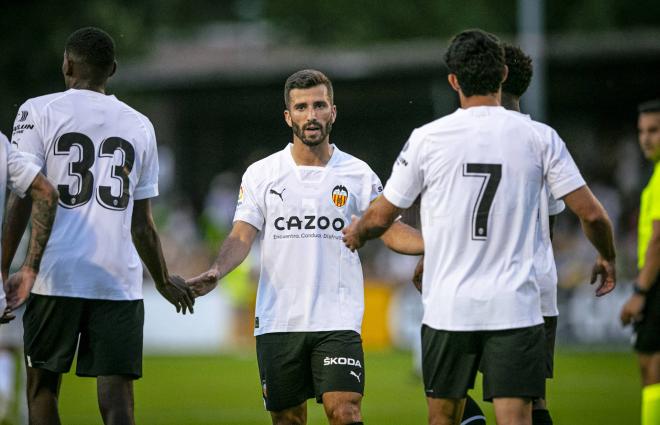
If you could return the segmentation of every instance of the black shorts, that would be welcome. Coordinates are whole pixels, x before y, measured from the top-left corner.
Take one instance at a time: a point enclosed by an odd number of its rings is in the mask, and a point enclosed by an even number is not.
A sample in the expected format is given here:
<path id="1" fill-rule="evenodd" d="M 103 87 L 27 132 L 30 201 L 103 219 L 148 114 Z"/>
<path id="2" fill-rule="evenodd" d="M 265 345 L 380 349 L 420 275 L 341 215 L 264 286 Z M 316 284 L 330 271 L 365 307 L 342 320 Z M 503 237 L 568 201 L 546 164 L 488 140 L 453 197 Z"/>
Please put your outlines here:
<path id="1" fill-rule="evenodd" d="M 494 331 L 471 331 L 463 332 L 436 330 L 423 324 L 422 329 L 422 367 L 426 396 L 432 398 L 465 398 L 468 390 L 473 388 L 477 370 L 481 369 L 483 376 L 483 392 L 484 400 L 489 401 L 497 397 L 540 398 L 545 397 L 545 350 L 543 325 L 517 329 Z"/>
<path id="2" fill-rule="evenodd" d="M 323 393 L 334 391 L 364 393 L 365 374 L 361 335 L 354 331 L 325 331 L 323 332 L 294 332 L 262 334 L 256 337 L 257 355 L 263 397 L 267 411 L 279 411 L 299 405 L 308 399 L 315 397 L 317 402 L 321 403 Z"/>
<path id="3" fill-rule="evenodd" d="M 125 301 L 97 300 L 66 297 L 47 296 L 32 294 L 28 300 L 23 320 L 24 328 L 24 348 L 28 367 L 43 369 L 58 373 L 65 373 L 69 371 L 78 345 L 78 353 L 76 375 L 91 377 L 113 375 L 123 375 L 136 379 L 142 376 L 142 361 L 144 310 L 143 300 Z"/>
<path id="4" fill-rule="evenodd" d="M 558 316 L 544 316 L 545 348 L 546 379 L 550 379 L 553 378 L 554 364 L 554 352 L 557 326 Z"/>
<path id="5" fill-rule="evenodd" d="M 660 352 L 660 275 L 646 296 L 646 300 L 643 312 L 643 316 L 642 320 L 634 325 L 634 334 L 633 338 L 634 344 L 634 349 L 639 353 L 648 354 Z"/>

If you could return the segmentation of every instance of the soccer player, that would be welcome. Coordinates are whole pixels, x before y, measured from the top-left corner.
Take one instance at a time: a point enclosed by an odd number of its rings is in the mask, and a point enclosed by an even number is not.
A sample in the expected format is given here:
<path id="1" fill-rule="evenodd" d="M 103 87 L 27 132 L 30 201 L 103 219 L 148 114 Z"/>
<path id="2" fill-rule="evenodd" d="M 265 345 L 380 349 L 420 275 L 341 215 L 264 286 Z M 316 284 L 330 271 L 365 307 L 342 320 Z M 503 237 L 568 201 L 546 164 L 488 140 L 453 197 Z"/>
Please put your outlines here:
<path id="1" fill-rule="evenodd" d="M 554 369 L 554 350 L 558 316 L 557 299 L 557 273 L 551 241 L 555 217 L 565 209 L 565 205 L 563 201 L 555 199 L 544 184 L 543 193 L 540 202 L 539 224 L 537 228 L 537 249 L 535 255 L 535 265 L 537 282 L 540 290 L 541 304 L 541 310 L 544 322 L 545 341 L 546 379 L 552 378 Z M 504 44 L 505 60 L 508 70 L 508 75 L 502 86 L 501 106 L 509 110 L 518 113 L 523 117 L 532 120 L 529 115 L 520 114 L 520 99 L 529 86 L 533 72 L 532 60 L 518 47 L 508 44 Z M 534 400 L 532 414 L 533 425 L 552 425 L 552 419 L 547 406 L 546 400 L 542 397 Z M 531 120 L 533 124 L 541 136 L 549 138 L 559 138 L 557 132 L 545 124 Z"/>
<path id="2" fill-rule="evenodd" d="M 192 311 L 193 295 L 182 278 L 168 274 L 151 212 L 150 199 L 158 195 L 158 160 L 154 129 L 147 118 L 113 96 L 106 94 L 107 79 L 116 71 L 113 40 L 105 31 L 90 27 L 76 30 L 66 41 L 62 67 L 66 91 L 30 99 L 21 106 L 14 128 L 12 142 L 39 167 L 46 170 L 48 178 L 56 184 L 60 194 L 58 214 L 53 227 L 53 236 L 44 254 L 41 270 L 32 284 L 21 286 L 19 305 L 32 289 L 24 316 L 24 335 L 27 376 L 29 419 L 34 424 L 60 424 L 57 403 L 62 373 L 69 371 L 77 346 L 77 375 L 97 378 L 98 402 L 104 424 L 134 424 L 133 401 L 133 380 L 141 377 L 144 310 L 142 298 L 142 258 L 160 293 L 180 311 Z M 8 201 L 7 234 L 3 242 L 3 271 L 7 270 L 25 226 L 24 211 L 28 203 L 13 197 Z"/>
<path id="3" fill-rule="evenodd" d="M 425 249 L 423 285 L 423 374 L 431 424 L 460 424 L 466 391 L 473 386 L 477 369 L 481 367 L 484 377 L 484 399 L 493 401 L 497 423 L 531 425 L 531 400 L 545 396 L 544 329 L 534 263 L 536 228 L 544 184 L 556 199 L 562 199 L 580 218 L 585 233 L 600 253 L 591 279 L 602 276 L 596 295 L 604 295 L 615 287 L 614 250 L 611 225 L 605 211 L 588 188 L 561 139 L 542 138 L 529 120 L 500 107 L 501 84 L 507 73 L 503 49 L 496 37 L 478 30 L 467 30 L 455 36 L 445 56 L 449 71 L 448 82 L 459 95 L 461 108 L 454 113 L 414 130 L 396 162 L 384 192 L 370 207 L 360 221 L 356 220 L 344 231 L 346 245 L 353 250 L 387 230 L 393 219 L 421 193 L 421 215 Z"/>
<path id="4" fill-rule="evenodd" d="M 364 305 L 363 278 L 359 256 L 343 246 L 341 230 L 349 223 L 352 215 L 362 214 L 382 190 L 380 180 L 367 164 L 331 144 L 329 136 L 337 115 L 331 82 L 321 71 L 306 69 L 292 74 L 286 81 L 284 89 L 284 119 L 293 132 L 293 142 L 280 151 L 251 165 L 243 176 L 232 230 L 220 249 L 217 259 L 208 271 L 188 281 L 198 297 L 205 294 L 217 286 L 217 281 L 239 265 L 246 257 L 257 235 L 261 238 L 262 255 L 255 321 L 258 365 L 266 409 L 270 412 L 273 424 L 305 424 L 307 415 L 306 400 L 313 397 L 323 405 L 330 425 L 362 424 L 360 407 L 365 383 L 364 359 L 360 334 Z M 418 232 L 398 221 L 383 239 L 389 247 L 402 253 L 419 254 L 424 247 Z"/>
<path id="5" fill-rule="evenodd" d="M 653 175 L 642 193 L 638 229 L 638 275 L 634 285 L 634 292 L 625 304 L 621 312 L 621 319 L 624 326 L 633 322 L 635 335 L 634 348 L 638 355 L 642 381 L 642 425 L 654 425 L 660 423 L 660 99 L 642 103 L 639 107 L 638 130 L 639 143 L 644 156 L 654 164 Z"/>

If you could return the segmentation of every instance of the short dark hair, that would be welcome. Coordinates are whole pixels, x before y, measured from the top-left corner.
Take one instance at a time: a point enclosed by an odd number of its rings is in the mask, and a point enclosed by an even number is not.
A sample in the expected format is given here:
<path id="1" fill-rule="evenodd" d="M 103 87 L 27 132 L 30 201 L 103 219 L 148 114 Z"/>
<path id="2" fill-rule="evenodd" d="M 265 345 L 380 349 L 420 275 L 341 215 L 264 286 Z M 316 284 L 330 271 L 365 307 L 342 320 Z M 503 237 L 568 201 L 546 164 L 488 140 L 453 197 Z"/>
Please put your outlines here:
<path id="1" fill-rule="evenodd" d="M 660 112 L 660 99 L 654 99 L 642 103 L 638 105 L 638 111 L 640 114 L 643 113 L 651 113 Z"/>
<path id="2" fill-rule="evenodd" d="M 115 48 L 113 39 L 109 34 L 99 28 L 91 27 L 86 27 L 77 30 L 70 35 L 66 41 L 65 46 L 65 50 L 68 54 L 72 55 L 74 60 L 79 61 L 87 65 L 90 73 L 89 77 L 93 80 L 100 82 L 106 79 L 111 75 L 115 61 Z"/>
<path id="3" fill-rule="evenodd" d="M 519 47 L 505 43 L 503 46 L 505 54 L 505 62 L 508 68 L 508 74 L 506 79 L 502 84 L 502 91 L 513 96 L 520 97 L 525 93 L 529 86 L 533 75 L 532 59 L 523 52 Z"/>
<path id="4" fill-rule="evenodd" d="M 504 52 L 500 42 L 495 36 L 478 29 L 464 31 L 454 36 L 444 57 L 449 72 L 456 75 L 464 96 L 485 95 L 498 92 L 505 74 L 505 63 Z"/>
<path id="5" fill-rule="evenodd" d="M 329 78 L 320 71 L 312 69 L 305 69 L 296 72 L 287 78 L 284 88 L 284 98 L 286 109 L 288 109 L 290 100 L 289 95 L 291 90 L 296 89 L 305 89 L 317 86 L 322 84 L 327 88 L 328 96 L 332 105 L 333 101 L 333 87 Z"/>

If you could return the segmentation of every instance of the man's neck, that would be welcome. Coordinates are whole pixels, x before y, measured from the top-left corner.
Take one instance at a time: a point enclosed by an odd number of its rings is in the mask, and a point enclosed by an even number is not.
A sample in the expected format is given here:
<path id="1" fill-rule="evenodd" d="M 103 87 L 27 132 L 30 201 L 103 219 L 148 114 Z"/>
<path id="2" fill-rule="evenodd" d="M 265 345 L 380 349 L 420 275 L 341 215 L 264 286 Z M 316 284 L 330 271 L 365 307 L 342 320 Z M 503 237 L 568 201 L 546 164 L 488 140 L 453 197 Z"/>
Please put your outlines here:
<path id="1" fill-rule="evenodd" d="M 501 104 L 505 109 L 514 111 L 521 112 L 520 105 L 520 98 L 516 96 L 503 92 L 501 98 Z"/>
<path id="2" fill-rule="evenodd" d="M 292 156 L 296 165 L 309 166 L 325 166 L 329 161 L 333 152 L 333 147 L 329 144 L 329 140 L 326 140 L 318 145 L 314 146 L 310 146 L 306 145 L 301 141 L 294 137 L 293 145 L 291 150 Z"/>
<path id="3" fill-rule="evenodd" d="M 485 95 L 464 96 L 460 91 L 460 100 L 461 108 L 467 109 L 471 107 L 486 106 L 500 106 L 500 93 L 493 93 Z"/>
<path id="4" fill-rule="evenodd" d="M 106 93 L 105 89 L 105 85 L 100 85 L 93 84 L 86 80 L 72 80 L 67 85 L 69 89 L 88 90 L 104 94 Z"/>

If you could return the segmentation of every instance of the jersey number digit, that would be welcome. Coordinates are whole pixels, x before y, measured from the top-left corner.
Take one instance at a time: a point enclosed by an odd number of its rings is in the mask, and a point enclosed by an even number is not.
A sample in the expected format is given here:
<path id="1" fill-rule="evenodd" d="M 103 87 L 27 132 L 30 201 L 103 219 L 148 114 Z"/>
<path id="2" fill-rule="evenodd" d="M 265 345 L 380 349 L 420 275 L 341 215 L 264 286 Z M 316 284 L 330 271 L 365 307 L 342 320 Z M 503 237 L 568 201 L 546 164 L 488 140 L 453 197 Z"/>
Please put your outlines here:
<path id="1" fill-rule="evenodd" d="M 78 193 L 72 193 L 69 185 L 59 184 L 58 189 L 60 196 L 59 204 L 65 208 L 75 208 L 86 204 L 91 198 L 94 191 L 94 176 L 90 170 L 95 161 L 95 145 L 89 137 L 81 133 L 72 132 L 62 135 L 54 145 L 54 155 L 69 155 L 71 150 L 75 146 L 79 153 L 79 160 L 69 162 L 69 175 L 78 178 Z M 127 208 L 129 200 L 129 182 L 128 177 L 133 167 L 135 156 L 135 150 L 129 142 L 119 137 L 110 137 L 101 143 L 98 156 L 114 158 L 115 151 L 120 151 L 122 155 L 122 163 L 112 167 L 111 177 L 117 179 L 121 182 L 119 196 L 112 195 L 110 186 L 99 186 L 97 190 L 97 200 L 102 207 L 115 210 L 123 210 Z"/>
<path id="2" fill-rule="evenodd" d="M 483 179 L 477 200 L 473 209 L 471 238 L 474 240 L 486 240 L 488 235 L 488 222 L 490 211 L 501 177 L 502 165 L 498 164 L 469 163 L 464 165 L 463 175 L 467 177 L 478 177 Z"/>
<path id="3" fill-rule="evenodd" d="M 112 195 L 110 186 L 99 186 L 97 199 L 100 204 L 108 209 L 119 210 L 123 210 L 127 208 L 129 201 L 129 181 L 128 177 L 133 167 L 135 156 L 135 152 L 133 146 L 127 141 L 118 137 L 112 137 L 103 141 L 99 150 L 99 157 L 108 157 L 113 158 L 116 151 L 120 151 L 123 157 L 122 164 L 113 166 L 112 170 L 111 177 L 117 179 L 121 182 L 120 189 L 120 196 L 114 196 Z"/>
<path id="4" fill-rule="evenodd" d="M 69 155 L 71 149 L 75 146 L 79 153 L 79 160 L 70 162 L 69 165 L 69 175 L 77 178 L 78 182 L 78 189 L 77 193 L 71 193 L 69 185 L 58 184 L 58 189 L 60 196 L 59 204 L 66 208 L 74 208 L 85 204 L 91 199 L 94 185 L 94 177 L 90 170 L 95 161 L 94 154 L 95 148 L 93 143 L 90 138 L 83 134 L 74 132 L 62 135 L 57 141 L 54 147 L 54 155 Z"/>

